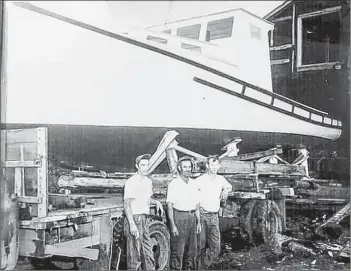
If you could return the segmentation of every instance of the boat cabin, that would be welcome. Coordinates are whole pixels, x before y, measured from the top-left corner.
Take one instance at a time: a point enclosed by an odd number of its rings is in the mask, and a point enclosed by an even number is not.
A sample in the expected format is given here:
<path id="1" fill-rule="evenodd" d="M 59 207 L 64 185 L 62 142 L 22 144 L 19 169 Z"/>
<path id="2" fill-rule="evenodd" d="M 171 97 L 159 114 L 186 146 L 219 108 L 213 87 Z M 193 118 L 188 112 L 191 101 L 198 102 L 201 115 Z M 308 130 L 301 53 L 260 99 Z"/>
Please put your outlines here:
<path id="1" fill-rule="evenodd" d="M 221 54 L 224 55 L 226 60 L 239 67 L 243 77 L 250 81 L 255 80 L 254 84 L 259 86 L 269 91 L 272 91 L 271 73 L 269 51 L 268 33 L 275 28 L 273 24 L 243 9 L 236 9 L 183 20 L 171 22 L 166 24 L 151 26 L 145 29 L 151 31 L 176 36 L 199 42 L 216 45 L 220 47 Z M 198 50 L 198 48 L 182 44 L 182 48 L 192 50 Z"/>

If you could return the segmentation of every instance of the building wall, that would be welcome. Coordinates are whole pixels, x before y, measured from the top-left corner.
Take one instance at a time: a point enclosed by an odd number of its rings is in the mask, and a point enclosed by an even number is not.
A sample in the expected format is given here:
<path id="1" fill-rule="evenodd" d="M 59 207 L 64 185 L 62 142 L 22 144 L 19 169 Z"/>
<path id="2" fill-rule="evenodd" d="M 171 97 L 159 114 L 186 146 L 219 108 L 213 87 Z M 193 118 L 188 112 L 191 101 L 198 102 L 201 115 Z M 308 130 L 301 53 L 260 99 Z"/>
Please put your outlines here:
<path id="1" fill-rule="evenodd" d="M 294 1 L 283 10 L 266 19 L 275 23 L 275 30 L 270 40 L 271 52 L 270 51 L 273 82 L 273 91 L 326 112 L 343 122 L 343 135 L 338 141 L 337 153 L 339 158 L 344 157 L 349 158 L 350 124 L 350 101 L 349 97 L 350 91 L 350 67 L 349 62 L 350 40 L 350 4 L 349 0 L 329 1 L 309 1 Z M 329 46 L 325 42 L 308 42 L 316 36 L 320 37 L 325 36 L 324 41 L 328 38 L 325 33 L 329 34 Z M 325 64 L 311 65 L 302 65 L 311 62 L 317 62 L 325 56 Z M 345 170 L 349 171 L 349 161 L 343 163 Z M 325 53 L 327 49 L 329 54 Z"/>

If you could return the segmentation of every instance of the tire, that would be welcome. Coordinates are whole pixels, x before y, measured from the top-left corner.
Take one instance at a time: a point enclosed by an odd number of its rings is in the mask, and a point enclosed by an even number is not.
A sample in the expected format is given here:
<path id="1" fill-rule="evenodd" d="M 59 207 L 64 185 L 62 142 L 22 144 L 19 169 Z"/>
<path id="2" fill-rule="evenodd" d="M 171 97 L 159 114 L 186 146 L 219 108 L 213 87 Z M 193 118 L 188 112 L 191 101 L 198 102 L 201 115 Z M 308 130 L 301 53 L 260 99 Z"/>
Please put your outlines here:
<path id="1" fill-rule="evenodd" d="M 271 239 L 272 235 L 282 232 L 282 216 L 279 208 L 276 202 L 272 200 L 264 200 L 266 201 L 261 201 L 256 205 L 255 210 L 256 208 L 255 215 L 255 231 L 254 238 L 255 236 L 255 241 L 260 242 L 269 243 Z"/>
<path id="2" fill-rule="evenodd" d="M 74 258 L 65 257 L 53 256 L 50 260 L 50 264 L 54 267 L 58 268 L 62 270 L 70 270 L 74 268 L 76 264 L 76 259 Z"/>
<path id="3" fill-rule="evenodd" d="M 165 270 L 169 269 L 170 253 L 170 235 L 167 227 L 164 223 L 157 221 L 150 221 L 149 226 L 148 225 L 149 229 L 150 236 L 154 243 L 153 246 L 154 256 L 157 270 Z"/>
<path id="4" fill-rule="evenodd" d="M 252 244 L 254 243 L 254 239 L 255 225 L 254 220 L 256 208 L 255 207 L 257 203 L 257 200 L 251 200 L 244 202 L 241 207 L 240 214 L 239 226 L 240 230 L 240 234 L 241 238 L 248 242 Z"/>

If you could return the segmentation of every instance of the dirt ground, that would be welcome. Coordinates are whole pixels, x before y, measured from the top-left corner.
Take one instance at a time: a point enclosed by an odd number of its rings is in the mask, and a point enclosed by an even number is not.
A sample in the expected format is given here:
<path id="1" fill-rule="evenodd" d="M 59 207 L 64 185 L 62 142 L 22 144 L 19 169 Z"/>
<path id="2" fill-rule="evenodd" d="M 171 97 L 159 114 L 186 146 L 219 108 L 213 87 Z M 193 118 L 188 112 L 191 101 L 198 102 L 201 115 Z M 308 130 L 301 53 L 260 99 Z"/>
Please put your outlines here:
<path id="1" fill-rule="evenodd" d="M 211 267 L 210 270 L 279 270 L 283 271 L 294 270 L 350 270 L 350 257 L 337 257 L 340 253 L 340 249 L 350 242 L 350 229 L 349 218 L 347 223 L 343 225 L 341 232 L 330 234 L 323 238 L 316 236 L 313 232 L 313 227 L 324 221 L 328 215 L 322 212 L 317 214 L 304 213 L 300 211 L 287 213 L 287 226 L 290 230 L 279 237 L 288 241 L 277 243 L 281 246 L 271 245 L 252 245 L 245 243 L 242 239 L 235 237 L 228 233 L 223 235 L 221 254 Z M 35 268 L 21 258 L 16 269 L 23 270 L 34 270 Z M 54 270 L 49 266 L 45 266 L 39 269 Z M 293 241 L 288 239 L 295 238 L 302 241 Z"/>
<path id="2" fill-rule="evenodd" d="M 350 225 L 348 216 L 348 223 L 344 223 L 341 231 L 337 232 L 331 232 L 323 238 L 314 234 L 313 228 L 327 218 L 328 214 L 323 212 L 312 214 L 301 211 L 287 213 L 287 226 L 290 230 L 283 236 L 287 241 L 282 244 L 278 249 L 273 245 L 260 245 L 256 246 L 250 245 L 244 242 L 239 238 L 233 238 L 224 234 L 221 254 L 216 261 L 211 267 L 212 270 L 279 270 L 283 271 L 294 270 L 350 270 L 350 257 L 339 257 L 340 249 L 350 242 Z M 289 241 L 289 237 L 295 238 L 300 241 Z"/>

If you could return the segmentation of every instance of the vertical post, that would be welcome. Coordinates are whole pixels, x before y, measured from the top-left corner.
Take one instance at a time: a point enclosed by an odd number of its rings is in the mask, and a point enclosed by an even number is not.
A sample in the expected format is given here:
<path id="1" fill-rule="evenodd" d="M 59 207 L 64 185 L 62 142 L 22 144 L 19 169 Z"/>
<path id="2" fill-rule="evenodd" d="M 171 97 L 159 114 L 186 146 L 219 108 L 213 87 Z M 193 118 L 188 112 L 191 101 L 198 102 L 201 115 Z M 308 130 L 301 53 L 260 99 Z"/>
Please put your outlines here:
<path id="1" fill-rule="evenodd" d="M 37 196 L 41 199 L 41 203 L 38 204 L 38 217 L 43 217 L 47 216 L 48 197 L 47 188 L 48 179 L 47 178 L 48 163 L 47 156 L 48 147 L 47 134 L 47 129 L 45 128 L 37 128 L 37 154 L 40 155 L 41 162 L 41 166 L 37 168 L 38 184 Z"/>
<path id="2" fill-rule="evenodd" d="M 295 67 L 296 43 L 296 3 L 293 3 L 292 9 L 293 7 L 292 14 L 292 50 L 291 61 L 292 65 L 291 69 L 292 73 L 295 71 Z"/>

